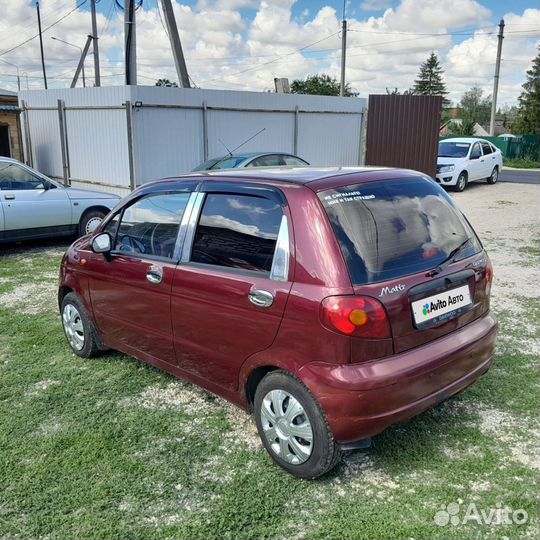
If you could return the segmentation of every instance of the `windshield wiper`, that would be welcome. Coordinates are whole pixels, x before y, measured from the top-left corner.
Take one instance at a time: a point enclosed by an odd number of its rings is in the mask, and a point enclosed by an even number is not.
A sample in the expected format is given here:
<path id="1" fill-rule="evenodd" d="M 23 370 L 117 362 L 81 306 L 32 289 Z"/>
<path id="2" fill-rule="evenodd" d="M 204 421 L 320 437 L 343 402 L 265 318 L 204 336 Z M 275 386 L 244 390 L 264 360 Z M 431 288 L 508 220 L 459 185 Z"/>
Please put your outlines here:
<path id="1" fill-rule="evenodd" d="M 451 264 L 456 255 L 472 240 L 468 238 L 450 252 L 448 256 L 435 268 L 428 273 L 428 277 L 432 277 L 438 274 L 445 268 Z"/>

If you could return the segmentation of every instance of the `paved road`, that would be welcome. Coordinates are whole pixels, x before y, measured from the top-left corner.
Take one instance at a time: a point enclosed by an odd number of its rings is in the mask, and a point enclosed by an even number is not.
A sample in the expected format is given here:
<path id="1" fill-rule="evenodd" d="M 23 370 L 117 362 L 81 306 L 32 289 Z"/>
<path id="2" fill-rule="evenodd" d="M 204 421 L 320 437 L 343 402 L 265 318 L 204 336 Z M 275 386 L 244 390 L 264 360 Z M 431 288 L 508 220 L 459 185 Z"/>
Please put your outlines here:
<path id="1" fill-rule="evenodd" d="M 540 184 L 540 171 L 536 170 L 516 169 L 507 169 L 503 168 L 498 180 L 501 182 L 524 183 L 529 184 Z"/>

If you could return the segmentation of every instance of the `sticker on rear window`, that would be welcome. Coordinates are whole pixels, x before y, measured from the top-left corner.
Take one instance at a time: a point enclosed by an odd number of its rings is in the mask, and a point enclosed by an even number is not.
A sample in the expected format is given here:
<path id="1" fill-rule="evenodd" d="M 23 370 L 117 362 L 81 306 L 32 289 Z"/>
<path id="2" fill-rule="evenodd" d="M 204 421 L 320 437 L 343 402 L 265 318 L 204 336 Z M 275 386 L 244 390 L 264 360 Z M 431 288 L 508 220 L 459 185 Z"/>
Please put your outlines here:
<path id="1" fill-rule="evenodd" d="M 460 147 L 468 148 L 470 145 L 467 143 L 456 143 L 455 146 Z"/>
<path id="2" fill-rule="evenodd" d="M 375 194 L 370 194 L 366 195 L 361 193 L 360 191 L 350 191 L 348 192 L 338 192 L 326 195 L 323 198 L 324 202 L 327 206 L 331 206 L 337 204 L 341 204 L 347 202 L 352 202 L 362 200 L 366 200 L 375 199 Z"/>

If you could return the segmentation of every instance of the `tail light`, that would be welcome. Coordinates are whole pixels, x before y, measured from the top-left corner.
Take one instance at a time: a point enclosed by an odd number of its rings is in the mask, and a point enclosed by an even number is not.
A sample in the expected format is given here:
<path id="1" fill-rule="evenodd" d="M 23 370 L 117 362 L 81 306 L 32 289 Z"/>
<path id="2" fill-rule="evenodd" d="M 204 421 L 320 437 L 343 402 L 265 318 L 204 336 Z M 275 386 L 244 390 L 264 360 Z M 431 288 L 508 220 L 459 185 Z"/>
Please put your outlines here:
<path id="1" fill-rule="evenodd" d="M 489 295 L 491 290 L 491 286 L 493 281 L 494 275 L 493 266 L 490 258 L 487 255 L 486 271 L 485 269 L 486 281 L 487 281 L 486 286 L 486 295 Z"/>
<path id="2" fill-rule="evenodd" d="M 366 296 L 332 296 L 324 299 L 321 304 L 321 318 L 324 325 L 332 330 L 352 336 L 372 339 L 391 338 L 390 326 L 385 308 L 379 301 L 374 298 Z"/>

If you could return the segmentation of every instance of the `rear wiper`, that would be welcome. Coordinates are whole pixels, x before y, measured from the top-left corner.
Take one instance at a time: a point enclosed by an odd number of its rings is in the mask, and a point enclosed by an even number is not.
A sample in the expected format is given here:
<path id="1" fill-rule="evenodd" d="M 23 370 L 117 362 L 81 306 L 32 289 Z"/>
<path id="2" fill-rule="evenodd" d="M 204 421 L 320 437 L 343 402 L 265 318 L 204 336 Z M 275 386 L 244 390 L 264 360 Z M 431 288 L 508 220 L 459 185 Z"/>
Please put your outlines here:
<path id="1" fill-rule="evenodd" d="M 452 263 L 456 255 L 469 243 L 471 239 L 467 237 L 467 239 L 454 249 L 450 252 L 446 259 L 445 259 L 436 267 L 427 274 L 430 278 L 438 274 L 445 268 Z"/>

